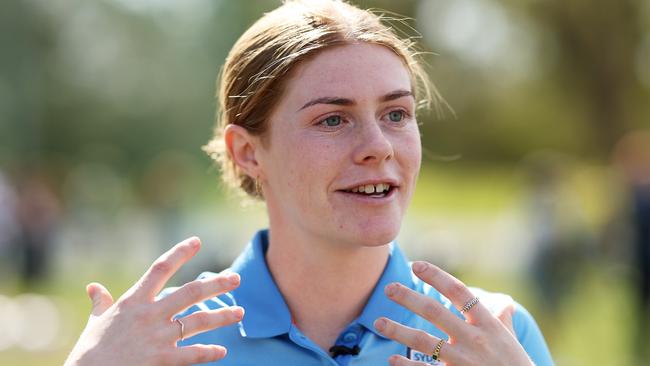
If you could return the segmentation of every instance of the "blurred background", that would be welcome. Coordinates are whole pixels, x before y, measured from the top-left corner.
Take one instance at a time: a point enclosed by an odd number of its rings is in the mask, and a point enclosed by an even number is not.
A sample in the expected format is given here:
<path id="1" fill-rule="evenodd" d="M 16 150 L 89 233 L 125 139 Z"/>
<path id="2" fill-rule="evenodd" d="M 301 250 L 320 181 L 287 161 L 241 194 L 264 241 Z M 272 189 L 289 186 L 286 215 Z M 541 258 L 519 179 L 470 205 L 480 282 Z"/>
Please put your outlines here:
<path id="1" fill-rule="evenodd" d="M 593 2 L 577 0 L 438 0 L 352 1 L 360 6 L 385 9 L 413 18 L 410 24 L 421 32 L 420 41 L 432 78 L 452 109 L 439 118 L 431 111 L 420 116 L 425 156 L 419 186 L 399 239 L 410 258 L 434 261 L 472 285 L 512 295 L 533 313 L 545 334 L 558 365 L 650 365 L 650 271 L 650 1 L 635 0 Z M 0 365 L 61 365 L 84 325 L 91 305 L 83 290 L 90 281 L 102 281 L 117 298 L 160 253 L 187 236 L 200 235 L 205 247 L 174 279 L 172 284 L 184 283 L 204 270 L 220 270 L 228 265 L 258 228 L 266 225 L 263 205 L 244 206 L 218 182 L 218 172 L 199 148 L 211 137 L 215 108 L 215 77 L 233 41 L 260 15 L 278 5 L 278 1 L 174 0 L 10 0 L 2 3 L 0 23 Z M 399 31 L 414 33 L 398 23 Z"/>

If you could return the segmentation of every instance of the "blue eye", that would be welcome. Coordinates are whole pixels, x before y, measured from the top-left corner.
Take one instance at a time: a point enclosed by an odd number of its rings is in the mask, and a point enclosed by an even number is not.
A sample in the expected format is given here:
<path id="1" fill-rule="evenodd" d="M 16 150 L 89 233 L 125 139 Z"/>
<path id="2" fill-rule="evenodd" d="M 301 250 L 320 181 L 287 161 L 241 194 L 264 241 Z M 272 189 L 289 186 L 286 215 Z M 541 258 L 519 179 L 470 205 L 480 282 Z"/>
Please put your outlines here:
<path id="1" fill-rule="evenodd" d="M 404 112 L 399 110 L 397 110 L 389 112 L 388 117 L 391 122 L 401 122 L 404 118 Z"/>
<path id="2" fill-rule="evenodd" d="M 335 116 L 330 116 L 324 119 L 321 123 L 322 123 L 328 127 L 335 127 L 339 126 L 342 122 L 342 120 L 340 116 Z"/>

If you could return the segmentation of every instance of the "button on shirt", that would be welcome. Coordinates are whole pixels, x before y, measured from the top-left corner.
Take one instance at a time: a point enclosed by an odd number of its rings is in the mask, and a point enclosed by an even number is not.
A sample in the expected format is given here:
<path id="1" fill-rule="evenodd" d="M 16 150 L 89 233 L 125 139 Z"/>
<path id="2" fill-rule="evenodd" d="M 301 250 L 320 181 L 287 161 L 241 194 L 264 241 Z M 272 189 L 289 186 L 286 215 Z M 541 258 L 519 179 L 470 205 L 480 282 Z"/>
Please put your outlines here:
<path id="1" fill-rule="evenodd" d="M 241 285 L 231 292 L 208 300 L 193 306 L 177 317 L 182 317 L 200 310 L 217 309 L 225 306 L 240 305 L 246 310 L 242 322 L 199 334 L 178 343 L 179 347 L 194 344 L 220 344 L 228 349 L 227 357 L 215 364 L 222 366 L 275 366 L 298 365 L 304 366 L 387 365 L 389 356 L 398 354 L 432 365 L 443 364 L 432 360 L 430 356 L 410 349 L 385 337 L 375 330 L 373 323 L 379 317 L 386 317 L 411 327 L 421 329 L 440 338 L 447 339 L 446 335 L 429 322 L 387 298 L 384 293 L 384 287 L 391 282 L 399 282 L 442 303 L 458 316 L 463 317 L 439 292 L 413 275 L 409 264 L 395 242 L 390 244 L 390 256 L 386 266 L 361 315 L 344 329 L 336 341 L 336 345 L 352 348 L 359 346 L 359 354 L 342 354 L 334 358 L 308 338 L 293 324 L 290 312 L 268 269 L 265 259 L 265 254 L 268 247 L 268 230 L 258 232 L 229 269 L 241 275 Z M 513 316 L 513 324 L 518 339 L 537 366 L 553 365 L 547 346 L 535 321 L 525 309 L 517 304 L 516 311 Z M 505 295 L 489 293 L 478 289 L 472 289 L 485 307 L 494 307 L 505 301 L 513 301 Z M 215 277 L 215 273 L 202 273 L 199 278 Z M 161 296 L 171 293 L 175 288 L 164 290 Z M 336 299 L 332 299 L 332 306 L 336 306 Z"/>

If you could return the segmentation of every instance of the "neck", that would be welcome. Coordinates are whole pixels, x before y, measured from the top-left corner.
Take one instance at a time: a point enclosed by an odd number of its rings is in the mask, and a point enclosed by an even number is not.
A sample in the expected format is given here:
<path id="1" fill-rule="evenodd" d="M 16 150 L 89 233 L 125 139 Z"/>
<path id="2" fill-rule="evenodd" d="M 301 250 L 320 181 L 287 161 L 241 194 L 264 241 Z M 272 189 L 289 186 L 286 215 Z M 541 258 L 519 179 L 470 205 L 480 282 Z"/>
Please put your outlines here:
<path id="1" fill-rule="evenodd" d="M 302 332 L 322 348 L 327 350 L 333 345 L 341 331 L 351 322 L 360 315 L 383 271 L 388 258 L 389 250 L 387 245 L 372 247 L 344 246 L 337 243 L 329 243 L 325 240 L 307 236 L 287 230 L 279 230 L 271 223 L 269 240 L 270 244 L 266 256 L 267 263 L 276 283 L 288 305 L 295 323 Z M 285 228 L 292 225 L 281 225 Z"/>

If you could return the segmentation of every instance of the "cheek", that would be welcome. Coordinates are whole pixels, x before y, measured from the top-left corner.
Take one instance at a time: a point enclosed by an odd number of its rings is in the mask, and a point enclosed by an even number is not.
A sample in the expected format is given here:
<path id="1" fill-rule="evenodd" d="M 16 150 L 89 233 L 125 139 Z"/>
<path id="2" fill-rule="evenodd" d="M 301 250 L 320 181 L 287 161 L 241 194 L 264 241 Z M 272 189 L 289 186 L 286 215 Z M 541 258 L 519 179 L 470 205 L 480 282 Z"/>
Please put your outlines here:
<path id="1" fill-rule="evenodd" d="M 421 166 L 421 161 L 422 153 L 420 144 L 420 140 L 418 139 L 415 144 L 410 150 L 411 162 L 412 160 L 413 167 L 415 171 L 415 174 L 418 174 Z"/>
<path id="2" fill-rule="evenodd" d="M 274 174 L 279 175 L 279 179 L 284 180 L 285 186 L 290 190 L 288 193 L 303 202 L 307 202 L 312 200 L 312 191 L 325 192 L 323 185 L 329 183 L 328 174 L 333 173 L 337 148 L 333 145 L 329 143 L 322 143 L 307 139 L 299 139 L 285 144 L 279 160 L 283 162 Z"/>
<path id="3" fill-rule="evenodd" d="M 402 163 L 407 170 L 414 176 L 418 175 L 421 165 L 422 154 L 421 151 L 421 142 L 419 133 L 416 129 L 413 133 L 406 135 L 399 145 L 401 149 L 400 153 L 402 157 Z"/>

